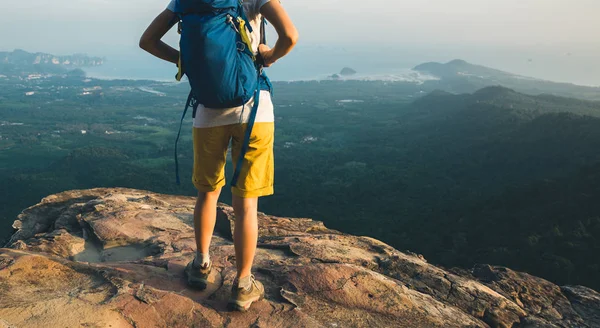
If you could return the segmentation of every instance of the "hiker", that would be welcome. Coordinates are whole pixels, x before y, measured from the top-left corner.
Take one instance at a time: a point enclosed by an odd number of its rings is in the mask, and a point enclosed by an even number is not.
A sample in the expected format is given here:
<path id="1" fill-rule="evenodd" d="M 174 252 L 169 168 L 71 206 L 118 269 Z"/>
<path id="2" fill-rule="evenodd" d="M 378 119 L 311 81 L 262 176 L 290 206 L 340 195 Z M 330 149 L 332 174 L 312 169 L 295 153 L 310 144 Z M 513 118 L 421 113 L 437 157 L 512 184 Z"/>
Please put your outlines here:
<path id="1" fill-rule="evenodd" d="M 209 101 L 214 94 L 221 94 L 223 86 L 208 81 L 209 74 L 194 74 L 196 69 L 214 70 L 215 74 L 219 74 L 232 64 L 230 60 L 214 58 L 208 63 L 206 58 L 231 45 L 226 44 L 204 49 L 204 53 L 196 52 L 193 57 L 187 54 L 207 45 L 203 37 L 189 40 L 191 32 L 184 30 L 195 24 L 194 31 L 200 35 L 207 17 L 221 14 L 222 10 L 214 10 L 215 5 L 237 7 L 238 15 L 230 14 L 216 23 L 229 23 L 245 43 L 237 41 L 237 51 L 249 53 L 247 57 L 266 68 L 290 52 L 297 42 L 298 32 L 278 0 L 172 0 L 164 11 L 158 15 L 143 34 L 140 40 L 140 47 L 158 58 L 174 63 L 179 69 L 178 78 L 186 74 L 193 88 L 187 103 L 194 107 L 193 122 L 193 136 L 194 156 L 193 183 L 198 192 L 194 215 L 194 222 L 197 251 L 194 258 L 185 268 L 188 285 L 202 289 L 206 288 L 212 267 L 212 261 L 209 256 L 209 248 L 216 220 L 217 203 L 222 188 L 226 183 L 224 171 L 228 146 L 231 141 L 233 163 L 236 173 L 232 182 L 232 203 L 235 213 L 234 243 L 237 274 L 231 290 L 230 307 L 242 311 L 247 311 L 252 303 L 264 297 L 264 287 L 251 272 L 257 246 L 258 232 L 257 215 L 258 197 L 273 195 L 274 167 L 273 147 L 274 135 L 274 116 L 271 98 L 271 84 L 260 69 L 253 68 L 258 75 L 251 79 L 243 79 L 242 83 L 254 83 L 257 89 L 235 99 L 237 105 L 223 108 L 224 102 Z M 181 53 L 160 40 L 177 22 L 183 30 L 180 46 Z M 264 17 L 277 31 L 278 39 L 272 49 L 264 43 Z M 245 99 L 251 96 L 246 103 L 240 103 L 238 99 Z M 206 7 L 212 8 L 206 14 Z M 224 34 L 232 31 L 223 30 Z M 243 145 L 247 139 L 249 144 Z"/>

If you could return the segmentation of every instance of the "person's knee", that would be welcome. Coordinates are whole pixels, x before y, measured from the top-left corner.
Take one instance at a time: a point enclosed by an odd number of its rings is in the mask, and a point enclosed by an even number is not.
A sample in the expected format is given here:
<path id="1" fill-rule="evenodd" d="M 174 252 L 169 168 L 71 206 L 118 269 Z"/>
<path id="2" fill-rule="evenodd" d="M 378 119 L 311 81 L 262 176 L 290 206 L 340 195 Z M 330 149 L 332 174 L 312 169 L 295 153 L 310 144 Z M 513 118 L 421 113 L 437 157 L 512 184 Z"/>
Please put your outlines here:
<path id="1" fill-rule="evenodd" d="M 204 202 L 217 202 L 220 195 L 220 193 L 221 189 L 219 187 L 217 190 L 206 192 L 198 192 L 198 200 Z"/>
<path id="2" fill-rule="evenodd" d="M 258 198 L 245 198 L 234 195 L 232 197 L 232 203 L 234 210 L 240 214 L 254 213 L 257 212 Z M 236 218 L 242 216 L 240 215 L 236 215 Z"/>

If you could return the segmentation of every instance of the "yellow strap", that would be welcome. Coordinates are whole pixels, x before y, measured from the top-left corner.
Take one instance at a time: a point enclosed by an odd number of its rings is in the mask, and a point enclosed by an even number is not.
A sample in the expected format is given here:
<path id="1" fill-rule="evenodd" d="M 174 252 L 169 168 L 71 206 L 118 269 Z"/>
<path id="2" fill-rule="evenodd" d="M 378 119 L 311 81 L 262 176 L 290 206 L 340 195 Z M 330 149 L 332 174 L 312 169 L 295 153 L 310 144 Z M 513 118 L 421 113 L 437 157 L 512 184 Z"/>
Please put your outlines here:
<path id="1" fill-rule="evenodd" d="M 181 62 L 181 53 L 178 60 L 178 72 L 176 76 L 176 80 L 179 81 L 181 81 L 183 73 Z"/>
<path id="2" fill-rule="evenodd" d="M 255 62 L 256 60 L 256 56 L 255 58 L 254 52 L 252 48 L 252 44 L 250 38 L 248 34 L 248 31 L 246 27 L 246 21 L 240 17 L 237 17 L 238 21 L 240 30 L 240 33 L 242 40 L 246 45 L 252 54 L 252 57 Z"/>

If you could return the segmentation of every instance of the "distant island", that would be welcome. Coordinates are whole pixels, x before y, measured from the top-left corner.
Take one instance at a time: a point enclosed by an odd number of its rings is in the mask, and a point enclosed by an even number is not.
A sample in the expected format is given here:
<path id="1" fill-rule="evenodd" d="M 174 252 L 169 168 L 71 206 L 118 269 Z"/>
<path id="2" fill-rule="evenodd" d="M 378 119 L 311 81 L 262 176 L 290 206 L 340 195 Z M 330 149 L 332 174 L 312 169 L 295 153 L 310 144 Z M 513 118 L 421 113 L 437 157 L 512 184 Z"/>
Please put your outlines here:
<path id="1" fill-rule="evenodd" d="M 339 73 L 329 76 L 329 78 L 334 79 L 338 79 L 342 77 L 345 77 L 352 76 L 358 73 L 357 72 L 357 71 L 349 67 L 344 67 Z"/>
<path id="2" fill-rule="evenodd" d="M 341 70 L 340 75 L 345 76 L 349 76 L 354 75 L 358 72 L 353 69 L 348 67 L 345 67 Z"/>
<path id="3" fill-rule="evenodd" d="M 100 66 L 104 64 L 105 59 L 98 57 L 90 57 L 84 54 L 77 54 L 65 56 L 58 56 L 46 53 L 32 53 L 18 49 L 11 52 L 0 52 L 0 74 L 11 76 L 21 76 L 31 74 L 65 74 L 70 71 L 77 70 L 75 74 L 80 75 L 82 72 L 80 68 Z"/>
<path id="4" fill-rule="evenodd" d="M 413 68 L 413 70 L 434 75 L 441 78 L 449 78 L 465 76 L 471 76 L 483 78 L 514 78 L 519 75 L 508 73 L 503 71 L 469 63 L 460 59 L 456 59 L 444 64 L 435 62 L 423 63 Z M 533 80 L 533 78 L 527 78 Z"/>

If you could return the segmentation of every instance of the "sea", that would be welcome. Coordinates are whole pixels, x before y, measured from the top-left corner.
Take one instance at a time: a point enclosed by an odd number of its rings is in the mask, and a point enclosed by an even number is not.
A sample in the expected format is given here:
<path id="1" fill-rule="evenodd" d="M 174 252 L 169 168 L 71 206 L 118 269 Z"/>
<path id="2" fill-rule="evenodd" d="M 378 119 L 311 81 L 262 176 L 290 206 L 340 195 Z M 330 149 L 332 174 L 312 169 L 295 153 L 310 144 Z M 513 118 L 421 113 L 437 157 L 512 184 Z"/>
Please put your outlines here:
<path id="1" fill-rule="evenodd" d="M 358 72 L 354 78 L 367 80 L 412 81 L 416 82 L 432 78 L 428 76 L 421 76 L 411 68 L 426 62 L 446 62 L 456 59 L 461 59 L 471 63 L 485 66 L 524 76 L 551 81 L 572 83 L 580 85 L 600 86 L 600 67 L 597 63 L 600 53 L 592 48 L 560 46 L 525 46 L 513 47 L 441 45 L 414 45 L 410 46 L 378 47 L 369 46 L 359 47 L 309 45 L 298 47 L 289 55 L 268 68 L 267 73 L 273 81 L 304 81 L 325 79 L 339 72 L 345 67 L 349 67 Z M 105 65 L 84 69 L 89 77 L 103 79 L 143 79 L 163 81 L 174 81 L 177 70 L 176 65 L 159 60 L 139 49 L 127 53 L 107 55 Z"/>

